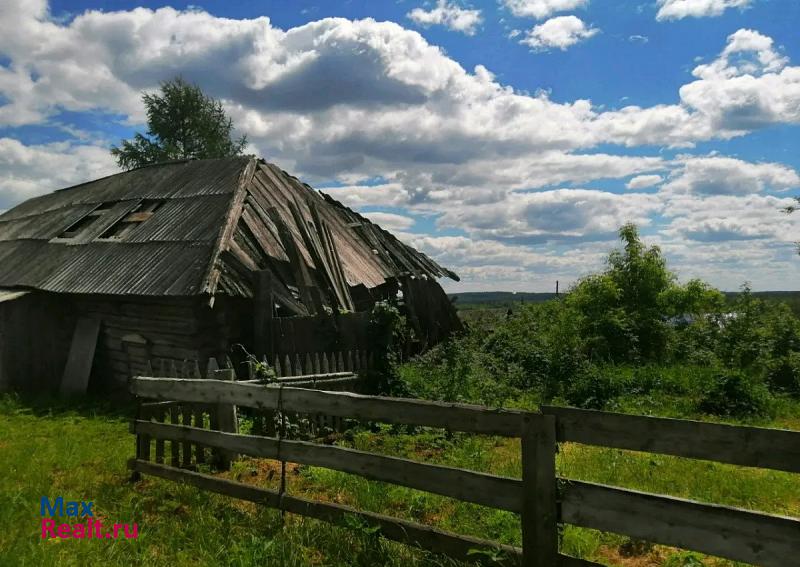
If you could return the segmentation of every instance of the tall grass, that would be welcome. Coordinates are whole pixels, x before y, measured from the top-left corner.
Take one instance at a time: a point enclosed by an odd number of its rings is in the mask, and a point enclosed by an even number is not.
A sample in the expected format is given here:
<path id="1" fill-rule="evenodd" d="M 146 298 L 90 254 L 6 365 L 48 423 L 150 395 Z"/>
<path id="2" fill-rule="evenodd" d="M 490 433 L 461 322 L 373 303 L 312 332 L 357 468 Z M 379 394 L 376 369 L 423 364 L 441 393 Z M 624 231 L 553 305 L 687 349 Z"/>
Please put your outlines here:
<path id="1" fill-rule="evenodd" d="M 345 529 L 290 515 L 282 519 L 280 513 L 151 477 L 132 485 L 124 462 L 133 454 L 133 439 L 127 430 L 127 408 L 115 409 L 91 400 L 73 409 L 50 401 L 33 402 L 7 396 L 0 401 L 0 565 L 44 566 L 97 564 L 102 565 L 208 566 L 303 565 L 454 565 L 450 560 L 381 539 L 358 524 Z M 615 450 L 564 445 L 558 457 L 558 470 L 564 476 L 800 517 L 800 479 L 795 475 Z M 320 468 L 289 465 L 288 490 L 294 494 L 343 503 L 506 543 L 520 545 L 519 520 L 511 514 Z M 505 439 L 388 427 L 377 430 L 356 431 L 335 440 L 340 445 L 514 477 L 520 477 L 519 441 Z M 612 565 L 732 565 L 725 562 L 590 530 L 568 527 L 563 532 L 562 551 Z M 94 508 L 107 522 L 139 523 L 139 540 L 41 540 L 39 502 L 42 496 L 95 501 Z M 277 486 L 276 462 L 246 459 L 237 462 L 225 476 L 263 486 Z"/>

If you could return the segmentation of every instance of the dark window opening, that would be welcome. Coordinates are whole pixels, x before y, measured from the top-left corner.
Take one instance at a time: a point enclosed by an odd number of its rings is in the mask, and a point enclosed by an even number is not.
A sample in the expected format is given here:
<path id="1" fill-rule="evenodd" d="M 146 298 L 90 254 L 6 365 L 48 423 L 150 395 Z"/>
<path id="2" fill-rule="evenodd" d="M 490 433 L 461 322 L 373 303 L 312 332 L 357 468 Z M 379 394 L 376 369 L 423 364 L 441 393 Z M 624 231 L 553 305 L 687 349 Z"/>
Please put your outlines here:
<path id="1" fill-rule="evenodd" d="M 141 203 L 124 217 L 115 223 L 102 233 L 100 237 L 102 239 L 120 240 L 130 233 L 136 227 L 147 220 L 153 215 L 155 211 L 163 205 L 163 201 L 151 200 L 143 200 Z"/>
<path id="2" fill-rule="evenodd" d="M 58 237 L 67 239 L 74 238 L 88 227 L 96 222 L 108 209 L 102 205 L 86 215 L 71 225 L 63 232 Z"/>

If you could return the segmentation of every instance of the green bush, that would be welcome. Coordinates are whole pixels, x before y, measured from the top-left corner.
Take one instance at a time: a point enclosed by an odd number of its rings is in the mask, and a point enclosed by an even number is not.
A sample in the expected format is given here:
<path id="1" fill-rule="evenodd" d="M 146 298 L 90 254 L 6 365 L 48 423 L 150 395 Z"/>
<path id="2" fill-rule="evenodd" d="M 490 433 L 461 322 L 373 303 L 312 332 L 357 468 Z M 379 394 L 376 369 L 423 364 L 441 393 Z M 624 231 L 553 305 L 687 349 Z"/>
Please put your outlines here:
<path id="1" fill-rule="evenodd" d="M 796 352 L 791 352 L 783 356 L 772 360 L 768 367 L 767 378 L 768 385 L 772 391 L 782 393 L 788 393 L 795 396 L 800 396 L 800 353 Z"/>
<path id="2" fill-rule="evenodd" d="M 774 400 L 765 385 L 741 371 L 730 370 L 716 372 L 703 394 L 698 405 L 699 412 L 725 417 L 740 418 L 770 417 L 774 410 Z"/>
<path id="3" fill-rule="evenodd" d="M 588 356 L 593 360 L 599 359 L 614 362 L 664 361 L 671 352 L 681 356 L 686 353 L 669 348 L 675 336 L 673 319 L 688 315 L 700 320 L 710 313 L 719 313 L 724 306 L 724 295 L 700 280 L 691 280 L 684 285 L 678 284 L 676 275 L 667 268 L 666 260 L 657 246 L 647 246 L 641 241 L 637 228 L 630 223 L 620 228 L 619 236 L 624 248 L 610 252 L 607 261 L 608 268 L 604 272 L 588 276 L 579 281 L 568 294 L 566 301 L 579 315 L 581 336 L 585 343 Z"/>
<path id="4" fill-rule="evenodd" d="M 746 284 L 733 301 L 698 279 L 680 285 L 657 247 L 644 245 L 634 225 L 625 225 L 618 232 L 623 246 L 609 254 L 605 271 L 582 278 L 564 297 L 543 303 L 521 305 L 505 316 L 488 310 L 484 316 L 470 318 L 469 331 L 438 346 L 404 366 L 402 377 L 411 394 L 425 398 L 499 405 L 507 401 L 527 405 L 559 399 L 580 407 L 604 408 L 618 398 L 618 407 L 646 410 L 691 412 L 697 410 L 730 417 L 751 417 L 771 411 L 770 391 L 800 396 L 800 320 L 786 304 L 755 298 Z M 386 373 L 391 379 L 379 389 L 395 394 L 403 391 L 391 373 Z"/>
<path id="5" fill-rule="evenodd" d="M 604 409 L 608 407 L 610 402 L 623 393 L 623 381 L 616 376 L 614 367 L 603 369 L 587 363 L 574 377 L 566 389 L 564 397 L 570 405 L 587 409 Z"/>

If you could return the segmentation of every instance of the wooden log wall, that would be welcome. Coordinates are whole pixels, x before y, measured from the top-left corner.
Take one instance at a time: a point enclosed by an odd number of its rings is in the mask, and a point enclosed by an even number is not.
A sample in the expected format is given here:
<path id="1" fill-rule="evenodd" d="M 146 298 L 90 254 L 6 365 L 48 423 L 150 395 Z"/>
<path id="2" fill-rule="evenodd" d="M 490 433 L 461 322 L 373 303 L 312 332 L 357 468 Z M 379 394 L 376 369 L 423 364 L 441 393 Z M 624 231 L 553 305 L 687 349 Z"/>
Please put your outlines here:
<path id="1" fill-rule="evenodd" d="M 9 390 L 28 392 L 56 392 L 59 388 L 67 359 L 77 318 L 70 304 L 58 295 L 41 292 L 32 292 L 22 297 L 0 303 L 0 391 Z"/>
<path id="2" fill-rule="evenodd" d="M 209 358 L 225 356 L 231 345 L 241 339 L 242 320 L 246 315 L 246 301 L 220 297 L 212 309 L 202 298 L 175 298 L 99 296 L 78 295 L 71 298 L 73 311 L 101 319 L 101 328 L 94 365 L 107 381 L 110 388 L 124 387 L 130 376 L 148 374 L 153 366 L 163 362 L 165 368 L 182 368 L 185 362 L 204 368 Z"/>

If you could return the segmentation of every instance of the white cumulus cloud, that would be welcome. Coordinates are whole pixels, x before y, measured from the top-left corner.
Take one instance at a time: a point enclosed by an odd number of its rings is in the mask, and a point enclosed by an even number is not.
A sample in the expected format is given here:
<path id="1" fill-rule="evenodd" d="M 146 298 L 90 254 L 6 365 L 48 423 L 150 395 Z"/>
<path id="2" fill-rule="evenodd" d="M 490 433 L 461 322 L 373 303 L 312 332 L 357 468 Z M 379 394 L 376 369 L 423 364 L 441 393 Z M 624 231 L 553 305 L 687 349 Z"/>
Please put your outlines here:
<path id="1" fill-rule="evenodd" d="M 415 224 L 415 220 L 409 216 L 392 213 L 375 211 L 371 212 L 366 212 L 362 214 L 373 222 L 388 230 L 397 231 L 402 231 L 407 230 Z"/>
<path id="2" fill-rule="evenodd" d="M 663 186 L 663 190 L 670 193 L 691 193 L 705 195 L 745 195 L 762 192 L 766 190 L 779 191 L 800 188 L 800 177 L 794 169 L 779 163 L 753 163 L 733 158 L 717 156 L 707 157 L 685 157 L 678 160 L 679 168 L 672 173 L 667 183 Z"/>
<path id="3" fill-rule="evenodd" d="M 555 13 L 560 12 L 567 11 L 587 6 L 590 0 L 502 0 L 507 9 L 516 17 L 532 17 L 538 19 L 544 19 Z"/>
<path id="4" fill-rule="evenodd" d="M 474 35 L 478 27 L 482 22 L 481 10 L 461 8 L 458 4 L 444 0 L 438 0 L 434 8 L 430 10 L 426 10 L 422 8 L 415 8 L 407 14 L 407 17 L 419 25 L 426 27 L 432 25 L 442 25 L 451 30 L 461 32 L 467 35 Z"/>
<path id="5" fill-rule="evenodd" d="M 626 185 L 626 189 L 636 190 L 651 187 L 657 185 L 663 181 L 663 178 L 659 175 L 642 175 L 633 177 Z"/>
<path id="6" fill-rule="evenodd" d="M 682 19 L 688 17 L 696 17 L 719 16 L 726 10 L 730 8 L 737 8 L 744 9 L 751 5 L 753 0 L 658 0 L 659 10 L 656 17 L 659 20 L 671 20 Z"/>
<path id="7" fill-rule="evenodd" d="M 553 48 L 565 50 L 569 47 L 592 37 L 598 33 L 599 29 L 588 26 L 578 17 L 570 15 L 554 17 L 528 31 L 527 36 L 519 42 L 529 46 L 536 50 L 547 50 Z"/>
<path id="8" fill-rule="evenodd" d="M 199 10 L 145 9 L 110 12 L 87 11 L 62 22 L 50 18 L 45 1 L 6 0 L 0 4 L 0 125 L 6 127 L 0 146 L 0 209 L 29 196 L 107 174 L 115 169 L 106 147 L 87 133 L 66 143 L 39 144 L 15 140 L 15 124 L 57 128 L 63 111 L 83 113 L 96 123 L 98 110 L 138 127 L 144 118 L 140 91 L 156 89 L 160 81 L 179 73 L 224 103 L 235 124 L 249 136 L 254 151 L 312 183 L 352 207 L 388 211 L 369 214 L 484 286 L 494 281 L 525 285 L 536 275 L 563 280 L 599 267 L 620 223 L 638 222 L 690 272 L 707 266 L 715 284 L 750 279 L 757 263 L 783 257 L 782 268 L 767 267 L 758 275 L 800 274 L 789 262 L 792 242 L 800 232 L 800 215 L 784 216 L 778 211 L 798 186 L 796 171 L 773 160 L 757 163 L 720 155 L 678 156 L 658 149 L 729 138 L 777 124 L 800 124 L 800 72 L 767 35 L 746 28 L 732 33 L 716 58 L 694 68 L 692 79 L 656 105 L 608 110 L 586 99 L 556 101 L 544 92 L 530 94 L 503 83 L 482 65 L 467 69 L 416 32 L 390 22 L 328 18 L 284 30 L 266 18 L 227 20 Z M 404 233 L 422 213 L 454 237 Z M 518 0 L 516 6 L 534 18 L 533 7 L 561 10 L 567 2 Z M 763 242 L 777 243 L 771 251 Z"/>
<path id="9" fill-rule="evenodd" d="M 64 142 L 36 145 L 26 145 L 12 138 L 2 137 L 0 143 L 0 209 L 6 209 L 25 199 L 88 180 L 97 178 L 117 172 L 116 166 L 107 148 L 92 145 L 76 144 Z"/>

